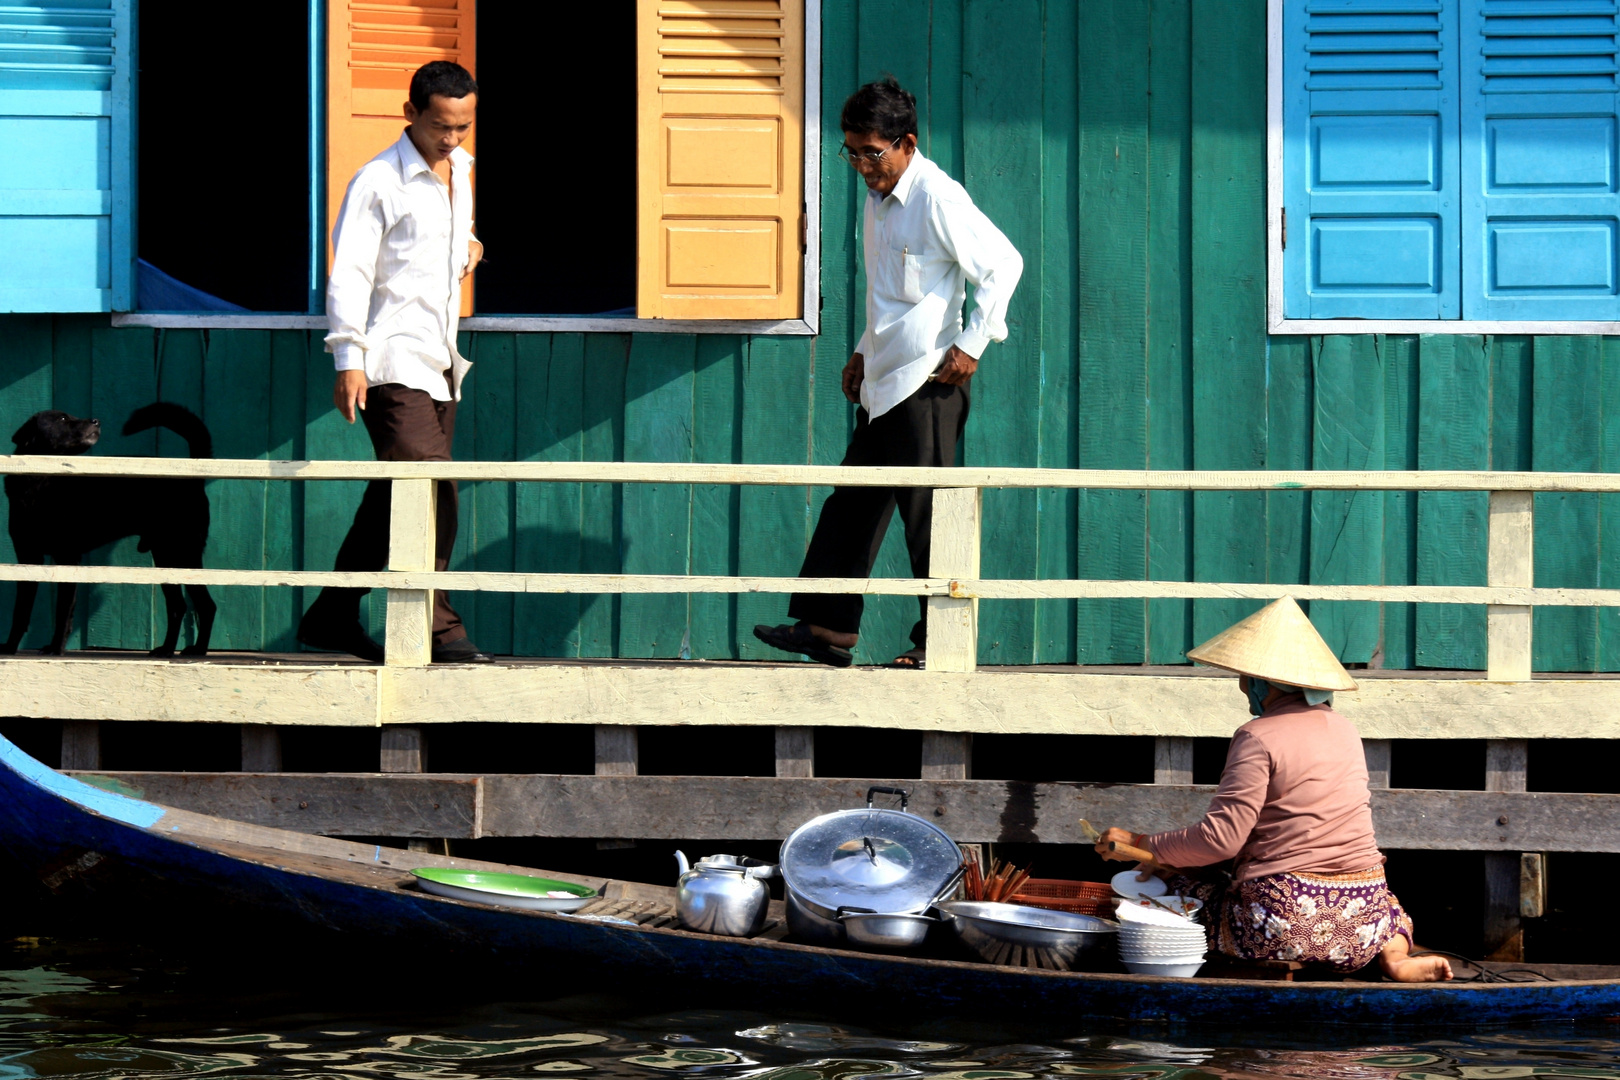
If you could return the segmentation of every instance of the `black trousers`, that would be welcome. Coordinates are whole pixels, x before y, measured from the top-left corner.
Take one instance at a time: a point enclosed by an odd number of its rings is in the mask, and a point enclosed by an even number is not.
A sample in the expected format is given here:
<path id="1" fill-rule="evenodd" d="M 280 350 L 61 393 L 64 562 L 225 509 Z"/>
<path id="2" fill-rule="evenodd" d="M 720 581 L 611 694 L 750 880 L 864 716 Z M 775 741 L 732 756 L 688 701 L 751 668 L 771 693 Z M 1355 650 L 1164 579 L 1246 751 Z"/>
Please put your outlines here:
<path id="1" fill-rule="evenodd" d="M 393 384 L 369 387 L 365 409 L 360 411 L 378 461 L 450 461 L 457 401 L 437 401 L 424 391 Z M 334 568 L 339 571 L 379 571 L 388 565 L 391 481 L 382 480 L 369 482 L 350 529 L 337 554 Z M 446 570 L 458 530 L 458 495 L 455 481 L 439 481 L 437 493 L 435 569 Z M 324 587 L 304 618 L 340 626 L 357 620 L 360 601 L 368 589 Z M 460 615 L 451 607 L 445 590 L 435 590 L 432 632 L 434 643 L 445 644 L 467 637 Z"/>
<path id="2" fill-rule="evenodd" d="M 869 577 L 895 509 L 899 508 L 914 577 L 928 577 L 931 546 L 932 488 L 838 487 L 824 504 L 799 575 L 803 577 Z M 930 381 L 904 401 L 872 421 L 864 408 L 858 410 L 856 428 L 842 464 L 848 466 L 954 466 L 957 448 L 969 411 L 969 388 Z M 840 633 L 858 633 L 864 606 L 863 595 L 793 594 L 788 616 Z M 910 637 L 919 649 L 926 646 L 926 598 L 918 598 L 921 615 Z"/>

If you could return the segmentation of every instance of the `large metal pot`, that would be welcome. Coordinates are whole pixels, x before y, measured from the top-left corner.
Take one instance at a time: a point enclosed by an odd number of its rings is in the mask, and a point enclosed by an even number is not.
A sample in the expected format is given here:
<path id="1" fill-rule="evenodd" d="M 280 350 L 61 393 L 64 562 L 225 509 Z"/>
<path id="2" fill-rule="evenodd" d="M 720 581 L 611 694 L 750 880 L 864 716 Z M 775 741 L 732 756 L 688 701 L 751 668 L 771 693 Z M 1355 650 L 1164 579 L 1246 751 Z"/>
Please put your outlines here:
<path id="1" fill-rule="evenodd" d="M 797 939 L 819 944 L 836 944 L 845 941 L 845 929 L 839 918 L 839 908 L 857 908 L 876 913 L 919 914 L 953 891 L 963 869 L 962 854 L 955 842 L 939 826 L 905 810 L 910 793 L 901 788 L 869 788 L 866 808 L 834 812 L 816 818 L 795 830 L 782 845 L 780 863 L 786 890 L 789 933 Z M 876 794 L 898 795 L 901 809 L 876 808 L 871 804 Z"/>

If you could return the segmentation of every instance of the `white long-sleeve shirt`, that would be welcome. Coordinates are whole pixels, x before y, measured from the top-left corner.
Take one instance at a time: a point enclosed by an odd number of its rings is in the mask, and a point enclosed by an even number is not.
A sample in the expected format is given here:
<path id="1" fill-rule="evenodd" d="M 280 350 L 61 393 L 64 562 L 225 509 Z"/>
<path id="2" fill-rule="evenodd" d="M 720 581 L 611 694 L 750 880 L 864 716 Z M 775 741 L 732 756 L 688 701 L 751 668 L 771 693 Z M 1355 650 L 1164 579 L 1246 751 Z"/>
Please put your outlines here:
<path id="1" fill-rule="evenodd" d="M 338 371 L 364 369 L 370 386 L 393 383 L 425 391 L 437 400 L 459 400 L 461 380 L 470 366 L 456 348 L 463 277 L 472 237 L 471 156 L 458 147 L 450 156 L 451 182 L 448 186 L 422 156 L 405 132 L 397 142 L 361 168 L 350 182 L 333 233 L 334 256 L 327 292 L 328 335 L 324 340 Z"/>
<path id="2" fill-rule="evenodd" d="M 918 151 L 888 197 L 869 191 L 863 218 L 863 249 L 867 276 L 866 329 L 856 349 L 865 358 L 860 402 L 874 419 L 915 393 L 942 362 L 950 345 L 977 359 L 990 341 L 1005 341 L 1007 305 L 1023 270 L 1023 259 L 1004 234 L 974 204 L 964 188 Z M 975 306 L 964 329 L 962 318 L 966 281 L 975 285 Z"/>

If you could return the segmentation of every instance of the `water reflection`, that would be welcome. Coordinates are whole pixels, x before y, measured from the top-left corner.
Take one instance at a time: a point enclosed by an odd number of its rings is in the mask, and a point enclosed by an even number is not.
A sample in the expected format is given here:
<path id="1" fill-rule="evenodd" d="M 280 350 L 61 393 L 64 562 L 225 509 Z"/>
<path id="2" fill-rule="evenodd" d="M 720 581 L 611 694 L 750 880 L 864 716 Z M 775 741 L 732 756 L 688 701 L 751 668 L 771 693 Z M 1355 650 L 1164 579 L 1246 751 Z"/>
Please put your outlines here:
<path id="1" fill-rule="evenodd" d="M 1435 1037 L 1302 1034 L 1282 1028 L 1241 1032 L 1196 1029 L 1087 1030 L 1085 1025 L 1055 1022 L 1039 1037 L 956 1023 L 887 1031 L 881 1017 L 862 1016 L 859 1023 L 832 1023 L 708 1010 L 649 1015 L 606 998 L 494 1003 L 460 1000 L 454 987 L 428 982 L 380 1003 L 334 1000 L 307 988 L 261 987 L 239 974 L 225 986 L 157 961 L 141 967 L 116 951 L 88 947 L 47 954 L 25 942 L 0 959 L 0 1080 L 135 1080 L 211 1076 L 245 1080 L 536 1080 L 535 1073 L 601 1077 L 605 1080 L 859 1080 L 1027 1080 L 1086 1077 L 1120 1080 L 1514 1080 L 1527 1076 L 1620 1080 L 1620 1042 L 1612 1025 L 1546 1025 Z"/>

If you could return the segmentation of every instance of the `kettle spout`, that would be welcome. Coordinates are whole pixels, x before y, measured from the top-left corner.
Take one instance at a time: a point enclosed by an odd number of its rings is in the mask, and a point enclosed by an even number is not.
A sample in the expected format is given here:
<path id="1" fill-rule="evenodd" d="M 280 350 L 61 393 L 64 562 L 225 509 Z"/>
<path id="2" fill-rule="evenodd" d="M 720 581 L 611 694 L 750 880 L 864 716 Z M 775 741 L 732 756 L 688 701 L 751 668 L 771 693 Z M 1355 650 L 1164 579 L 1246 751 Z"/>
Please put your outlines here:
<path id="1" fill-rule="evenodd" d="M 679 873 L 683 875 L 690 871 L 690 865 L 687 858 L 682 851 L 678 850 L 674 853 L 678 866 Z"/>

